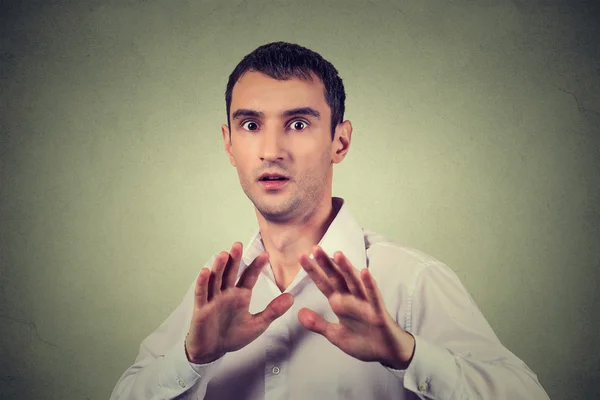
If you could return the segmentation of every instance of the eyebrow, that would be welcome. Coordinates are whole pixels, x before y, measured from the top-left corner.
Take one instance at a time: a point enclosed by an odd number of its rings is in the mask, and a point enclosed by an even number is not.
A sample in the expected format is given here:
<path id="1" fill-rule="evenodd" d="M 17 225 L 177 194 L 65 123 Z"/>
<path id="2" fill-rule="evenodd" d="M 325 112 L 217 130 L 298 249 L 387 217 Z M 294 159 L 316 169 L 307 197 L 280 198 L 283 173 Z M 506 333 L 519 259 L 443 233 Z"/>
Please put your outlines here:
<path id="1" fill-rule="evenodd" d="M 301 115 L 312 116 L 320 120 L 320 113 L 316 110 L 311 107 L 300 107 L 284 111 L 281 115 L 283 117 L 287 117 Z M 234 112 L 232 116 L 232 120 L 235 120 L 239 118 L 244 117 L 264 118 L 264 113 L 249 109 L 239 109 Z"/>

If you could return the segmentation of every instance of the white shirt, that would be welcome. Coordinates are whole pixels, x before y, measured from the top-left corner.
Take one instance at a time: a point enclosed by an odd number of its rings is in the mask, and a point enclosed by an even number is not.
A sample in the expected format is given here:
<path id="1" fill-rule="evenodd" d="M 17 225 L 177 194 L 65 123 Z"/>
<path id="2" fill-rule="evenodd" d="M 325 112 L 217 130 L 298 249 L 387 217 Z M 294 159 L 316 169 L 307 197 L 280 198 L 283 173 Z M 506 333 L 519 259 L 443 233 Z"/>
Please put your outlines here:
<path id="1" fill-rule="evenodd" d="M 414 356 L 407 370 L 395 370 L 374 362 L 363 362 L 344 353 L 320 335 L 307 330 L 298 322 L 297 313 L 303 306 L 312 309 L 334 323 L 338 321 L 327 300 L 302 268 L 286 290 L 294 296 L 294 305 L 257 339 L 242 349 L 229 353 L 212 363 L 203 365 L 189 364 L 184 351 L 184 341 L 191 321 L 194 283 L 189 289 L 182 302 L 157 330 L 142 342 L 135 363 L 125 371 L 114 388 L 111 399 L 249 399 L 361 399 L 548 399 L 535 374 L 518 358 L 502 345 L 457 276 L 446 265 L 414 249 L 397 244 L 376 233 L 361 229 L 349 211 L 343 199 L 333 197 L 333 204 L 338 213 L 319 244 L 330 257 L 336 251 L 342 251 L 356 269 L 369 268 L 381 291 L 387 309 L 399 326 L 413 334 L 416 344 Z M 250 313 L 261 312 L 270 301 L 280 294 L 270 265 L 266 264 L 253 290 L 250 306 Z M 265 249 L 258 231 L 244 249 L 239 275 Z M 211 269 L 216 253 L 205 266 Z"/>

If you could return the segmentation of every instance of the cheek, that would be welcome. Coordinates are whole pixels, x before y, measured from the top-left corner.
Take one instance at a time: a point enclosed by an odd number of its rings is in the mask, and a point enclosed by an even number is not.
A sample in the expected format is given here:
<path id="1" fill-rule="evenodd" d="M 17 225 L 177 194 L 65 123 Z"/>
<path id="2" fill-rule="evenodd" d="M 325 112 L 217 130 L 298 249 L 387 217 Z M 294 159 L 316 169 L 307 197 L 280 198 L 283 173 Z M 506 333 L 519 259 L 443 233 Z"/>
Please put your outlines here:
<path id="1" fill-rule="evenodd" d="M 326 172 L 331 162 L 331 158 L 328 150 L 324 151 L 322 149 L 318 149 L 311 153 L 305 154 L 302 158 L 301 166 L 302 164 L 306 173 L 314 178 L 322 175 L 324 179 Z"/>
<path id="2" fill-rule="evenodd" d="M 235 151 L 235 150 L 231 152 L 235 161 L 236 167 L 239 171 L 246 171 L 248 168 L 248 155 L 243 152 Z"/>
<path id="3" fill-rule="evenodd" d="M 246 181 L 248 181 L 252 176 L 252 169 L 248 164 L 247 160 L 242 159 L 244 158 L 235 157 L 235 162 L 236 166 L 235 167 L 237 171 L 238 176 L 241 182 Z"/>
<path id="4" fill-rule="evenodd" d="M 249 180 L 252 175 L 252 173 L 251 168 L 250 168 L 246 165 L 243 163 L 239 163 L 238 166 L 238 173 L 241 179 Z"/>

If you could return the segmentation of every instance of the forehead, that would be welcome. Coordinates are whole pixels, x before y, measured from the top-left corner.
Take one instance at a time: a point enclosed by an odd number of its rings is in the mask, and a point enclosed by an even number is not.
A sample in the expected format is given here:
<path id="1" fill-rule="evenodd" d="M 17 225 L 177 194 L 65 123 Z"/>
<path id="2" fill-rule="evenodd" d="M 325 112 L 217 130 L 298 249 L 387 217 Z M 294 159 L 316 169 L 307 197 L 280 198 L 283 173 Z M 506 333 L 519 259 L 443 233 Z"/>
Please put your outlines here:
<path id="1" fill-rule="evenodd" d="M 277 80 L 259 72 L 252 71 L 244 73 L 235 84 L 232 91 L 231 114 L 238 108 L 243 108 L 266 112 L 275 112 L 287 109 L 310 106 L 324 113 L 329 110 L 325 97 L 324 86 L 320 79 L 314 75 L 312 80 L 303 80 L 296 77 L 292 77 L 286 80 Z"/>

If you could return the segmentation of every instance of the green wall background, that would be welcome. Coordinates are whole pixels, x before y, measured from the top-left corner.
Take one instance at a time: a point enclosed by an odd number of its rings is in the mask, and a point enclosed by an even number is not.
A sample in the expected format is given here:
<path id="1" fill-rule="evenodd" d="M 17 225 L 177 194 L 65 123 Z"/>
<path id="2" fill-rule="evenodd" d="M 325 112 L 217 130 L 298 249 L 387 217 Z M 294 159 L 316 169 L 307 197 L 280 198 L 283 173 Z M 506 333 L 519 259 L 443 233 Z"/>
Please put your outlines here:
<path id="1" fill-rule="evenodd" d="M 335 169 L 334 195 L 343 196 L 362 225 L 435 256 L 456 271 L 505 345 L 523 359 L 536 373 L 552 399 L 600 399 L 599 309 L 600 255 L 600 8 L 597 2 L 501 0 L 461 1 L 193 1 L 29 1 L 2 1 L 0 56 L 1 135 L 0 140 L 0 398 L 5 399 L 107 399 L 120 374 L 134 361 L 140 343 L 178 305 L 195 276 L 212 254 L 228 249 L 235 240 L 245 244 L 255 229 L 255 216 L 224 151 L 219 126 L 226 121 L 224 95 L 227 76 L 243 56 L 263 43 L 279 40 L 295 42 L 318 51 L 338 68 L 348 91 L 346 118 L 351 120 L 355 129 L 349 157 Z"/>

